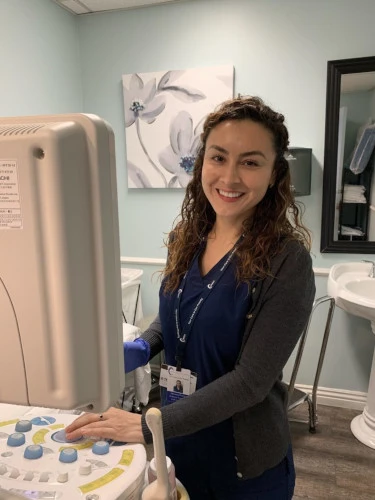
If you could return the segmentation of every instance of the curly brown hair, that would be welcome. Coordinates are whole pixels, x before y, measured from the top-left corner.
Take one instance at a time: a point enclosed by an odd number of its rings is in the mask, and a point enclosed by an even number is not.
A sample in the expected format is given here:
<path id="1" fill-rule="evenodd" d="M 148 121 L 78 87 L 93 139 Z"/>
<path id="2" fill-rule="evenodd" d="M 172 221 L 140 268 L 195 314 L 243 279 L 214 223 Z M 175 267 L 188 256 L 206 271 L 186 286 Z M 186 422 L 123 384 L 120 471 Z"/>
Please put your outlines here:
<path id="1" fill-rule="evenodd" d="M 204 123 L 200 146 L 194 167 L 193 177 L 187 187 L 179 218 L 166 243 L 168 250 L 167 264 L 163 272 L 165 293 L 176 289 L 189 266 L 200 244 L 213 227 L 216 216 L 203 191 L 201 177 L 207 139 L 212 129 L 222 122 L 228 120 L 250 120 L 261 124 L 271 133 L 276 154 L 274 166 L 275 176 L 273 185 L 267 191 L 264 197 L 255 208 L 254 214 L 243 222 L 243 238 L 236 252 L 237 281 L 248 282 L 252 279 L 261 279 L 270 274 L 271 260 L 289 240 L 299 240 L 309 251 L 311 244 L 310 234 L 301 221 L 301 209 L 295 200 L 291 186 L 289 166 L 284 156 L 288 149 L 289 137 L 284 121 L 284 116 L 272 110 L 258 97 L 240 97 L 223 102 L 214 112 L 208 115 Z"/>

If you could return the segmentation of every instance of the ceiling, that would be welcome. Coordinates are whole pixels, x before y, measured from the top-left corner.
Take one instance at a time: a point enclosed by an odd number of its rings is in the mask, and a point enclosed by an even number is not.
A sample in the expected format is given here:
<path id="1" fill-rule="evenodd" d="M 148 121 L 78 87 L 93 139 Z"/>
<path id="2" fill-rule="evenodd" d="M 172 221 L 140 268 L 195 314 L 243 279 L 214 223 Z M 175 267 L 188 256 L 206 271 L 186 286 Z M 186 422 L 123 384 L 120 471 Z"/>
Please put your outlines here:
<path id="1" fill-rule="evenodd" d="M 96 12 L 112 11 L 128 9 L 133 9 L 146 6 L 176 2 L 182 1 L 184 0 L 52 0 L 65 9 L 77 15 L 89 14 Z"/>
<path id="2" fill-rule="evenodd" d="M 341 92 L 346 93 L 362 91 L 369 91 L 375 89 L 375 72 L 366 72 L 362 73 L 358 73 L 346 74 L 341 75 Z"/>

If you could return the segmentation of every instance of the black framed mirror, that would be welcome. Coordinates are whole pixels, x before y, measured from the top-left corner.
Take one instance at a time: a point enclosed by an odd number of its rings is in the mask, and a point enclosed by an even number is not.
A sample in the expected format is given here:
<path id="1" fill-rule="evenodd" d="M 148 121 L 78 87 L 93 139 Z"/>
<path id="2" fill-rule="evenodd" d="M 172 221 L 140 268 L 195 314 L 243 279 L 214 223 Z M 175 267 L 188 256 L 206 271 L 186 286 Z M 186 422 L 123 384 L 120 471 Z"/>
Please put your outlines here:
<path id="1" fill-rule="evenodd" d="M 328 61 L 327 68 L 327 85 L 323 187 L 321 238 L 321 252 L 375 254 L 375 148 L 373 144 L 375 140 L 375 56 L 359 58 Z"/>

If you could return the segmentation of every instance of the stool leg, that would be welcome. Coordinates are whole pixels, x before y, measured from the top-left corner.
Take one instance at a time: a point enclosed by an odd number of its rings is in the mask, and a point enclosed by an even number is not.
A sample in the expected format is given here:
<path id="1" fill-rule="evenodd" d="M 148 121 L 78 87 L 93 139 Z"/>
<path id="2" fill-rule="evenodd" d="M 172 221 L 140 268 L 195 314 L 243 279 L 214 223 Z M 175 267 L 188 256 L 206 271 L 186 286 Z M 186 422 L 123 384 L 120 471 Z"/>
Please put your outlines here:
<path id="1" fill-rule="evenodd" d="M 143 407 L 142 403 L 139 403 L 137 402 L 135 397 L 133 397 L 132 407 L 131 412 L 133 413 L 142 414 L 142 407 Z"/>
<path id="2" fill-rule="evenodd" d="M 329 309 L 328 311 L 325 329 L 323 336 L 321 348 L 312 392 L 312 402 L 313 420 L 313 424 L 312 428 L 314 429 L 317 422 L 317 393 L 319 381 L 322 369 L 326 351 L 330 332 L 335 308 L 335 300 L 331 297 L 327 296 L 320 299 L 318 303 L 329 302 Z M 315 430 L 310 430 L 310 432 L 315 432 Z"/>
<path id="3" fill-rule="evenodd" d="M 309 417 L 309 432 L 312 433 L 316 433 L 316 425 L 317 419 L 316 408 L 311 399 L 309 395 L 307 401 L 308 405 Z"/>

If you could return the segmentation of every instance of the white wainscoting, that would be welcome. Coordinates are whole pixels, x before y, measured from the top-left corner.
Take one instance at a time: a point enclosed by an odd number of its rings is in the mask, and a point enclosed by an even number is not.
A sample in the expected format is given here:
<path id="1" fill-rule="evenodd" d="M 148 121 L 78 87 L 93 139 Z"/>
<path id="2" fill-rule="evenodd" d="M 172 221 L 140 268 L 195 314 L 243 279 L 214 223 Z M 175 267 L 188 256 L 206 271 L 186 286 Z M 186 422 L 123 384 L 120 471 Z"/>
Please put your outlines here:
<path id="1" fill-rule="evenodd" d="M 335 389 L 319 387 L 317 391 L 317 403 L 328 406 L 335 406 L 335 407 L 352 409 L 362 411 L 366 405 L 367 397 L 367 393 L 360 392 L 341 389 Z M 312 393 L 312 386 L 310 385 L 296 384 L 295 387 L 306 393 Z"/>
<path id="2" fill-rule="evenodd" d="M 121 263 L 124 264 L 132 264 L 153 265 L 163 265 L 163 267 L 166 263 L 166 259 L 162 258 L 150 258 L 130 257 L 121 257 Z"/>
<path id="3" fill-rule="evenodd" d="M 162 258 L 151 258 L 135 257 L 121 256 L 121 264 L 133 264 L 150 265 L 154 265 L 158 266 L 160 265 L 164 266 L 166 263 L 166 259 Z M 330 268 L 313 268 L 314 274 L 317 276 L 328 276 Z"/>

